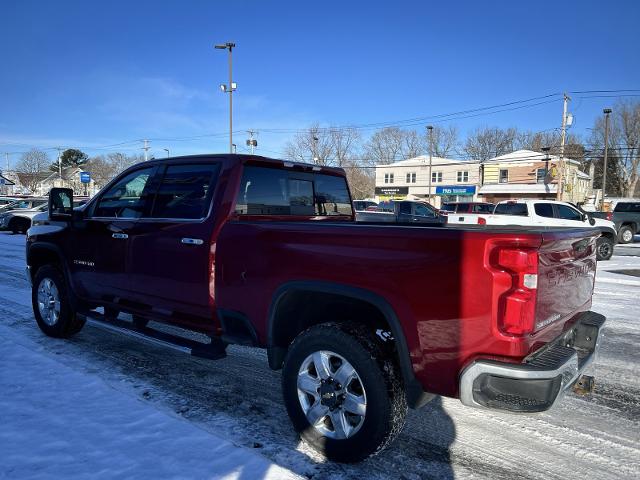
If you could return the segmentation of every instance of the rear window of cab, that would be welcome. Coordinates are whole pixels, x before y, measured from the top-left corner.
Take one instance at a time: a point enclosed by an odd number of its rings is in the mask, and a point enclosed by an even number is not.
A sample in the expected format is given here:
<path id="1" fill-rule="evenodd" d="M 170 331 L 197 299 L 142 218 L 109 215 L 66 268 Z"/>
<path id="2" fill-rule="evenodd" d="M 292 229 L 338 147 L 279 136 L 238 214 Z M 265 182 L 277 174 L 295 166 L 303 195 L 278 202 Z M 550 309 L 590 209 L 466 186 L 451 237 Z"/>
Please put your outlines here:
<path id="1" fill-rule="evenodd" d="M 316 173 L 310 173 L 292 172 L 284 169 L 254 166 L 245 166 L 236 202 L 236 213 L 244 215 L 281 215 L 304 216 L 352 216 L 352 205 L 345 177 Z"/>

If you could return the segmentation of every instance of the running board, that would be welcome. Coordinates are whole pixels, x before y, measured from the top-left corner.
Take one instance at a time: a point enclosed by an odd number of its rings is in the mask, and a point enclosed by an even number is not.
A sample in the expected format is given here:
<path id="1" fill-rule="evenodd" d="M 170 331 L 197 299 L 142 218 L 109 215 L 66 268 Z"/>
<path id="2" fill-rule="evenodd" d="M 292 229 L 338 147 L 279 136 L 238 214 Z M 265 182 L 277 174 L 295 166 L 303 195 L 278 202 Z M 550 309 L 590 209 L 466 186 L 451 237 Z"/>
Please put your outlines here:
<path id="1" fill-rule="evenodd" d="M 85 316 L 88 323 L 94 326 L 105 330 L 124 335 L 153 344 L 171 348 L 198 357 L 213 360 L 217 360 L 226 357 L 226 344 L 217 338 L 212 338 L 210 344 L 200 342 L 164 332 L 147 327 L 141 328 L 137 328 L 133 323 L 118 319 L 107 319 L 102 315 L 96 312 L 91 312 L 91 314 Z"/>

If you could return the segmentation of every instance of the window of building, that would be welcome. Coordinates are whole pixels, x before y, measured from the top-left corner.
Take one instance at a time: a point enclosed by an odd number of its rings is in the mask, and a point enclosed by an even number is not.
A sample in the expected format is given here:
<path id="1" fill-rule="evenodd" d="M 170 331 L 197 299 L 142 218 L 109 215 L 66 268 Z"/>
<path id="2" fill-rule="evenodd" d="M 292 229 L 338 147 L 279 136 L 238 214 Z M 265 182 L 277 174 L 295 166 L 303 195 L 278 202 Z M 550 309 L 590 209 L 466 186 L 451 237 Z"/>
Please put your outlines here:
<path id="1" fill-rule="evenodd" d="M 432 183 L 441 183 L 442 181 L 442 172 L 432 172 Z"/>
<path id="2" fill-rule="evenodd" d="M 212 183 L 218 172 L 219 164 L 192 164 L 190 165 L 174 165 L 167 167 L 154 201 L 151 216 L 155 218 L 188 219 L 199 219 L 207 216 L 211 202 L 211 196 L 213 188 Z"/>
<path id="3" fill-rule="evenodd" d="M 384 183 L 387 184 L 393 184 L 394 182 L 394 174 L 392 173 L 385 173 L 384 178 Z"/>
<path id="4" fill-rule="evenodd" d="M 536 170 L 536 182 L 539 184 L 545 183 L 545 182 L 547 175 L 547 169 L 545 168 L 540 168 Z"/>
<path id="5" fill-rule="evenodd" d="M 468 182 L 469 178 L 469 172 L 467 171 L 458 171 L 457 174 L 457 182 L 460 183 L 464 183 Z"/>
<path id="6" fill-rule="evenodd" d="M 150 167 L 137 170 L 127 175 L 120 180 L 102 195 L 94 211 L 92 216 L 98 217 L 119 218 L 140 218 L 143 214 L 145 207 L 150 196 L 147 187 L 149 178 L 151 177 L 155 167 Z"/>
<path id="7" fill-rule="evenodd" d="M 499 172 L 499 183 L 508 183 L 508 170 L 506 169 L 501 169 Z"/>
<path id="8" fill-rule="evenodd" d="M 407 173 L 406 176 L 406 183 L 416 183 L 416 173 L 414 172 L 410 173 Z"/>

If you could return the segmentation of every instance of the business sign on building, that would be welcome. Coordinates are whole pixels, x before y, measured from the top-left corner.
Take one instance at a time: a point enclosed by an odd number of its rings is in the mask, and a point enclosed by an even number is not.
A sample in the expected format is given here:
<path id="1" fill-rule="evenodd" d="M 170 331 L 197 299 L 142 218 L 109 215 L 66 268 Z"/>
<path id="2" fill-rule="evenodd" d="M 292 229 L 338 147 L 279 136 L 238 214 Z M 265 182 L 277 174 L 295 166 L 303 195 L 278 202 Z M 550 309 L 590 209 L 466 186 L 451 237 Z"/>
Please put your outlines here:
<path id="1" fill-rule="evenodd" d="M 408 195 L 409 191 L 409 187 L 375 187 L 375 195 Z"/>
<path id="2" fill-rule="evenodd" d="M 476 186 L 436 186 L 436 195 L 453 195 L 466 196 L 464 195 L 470 196 L 474 195 L 476 191 Z"/>

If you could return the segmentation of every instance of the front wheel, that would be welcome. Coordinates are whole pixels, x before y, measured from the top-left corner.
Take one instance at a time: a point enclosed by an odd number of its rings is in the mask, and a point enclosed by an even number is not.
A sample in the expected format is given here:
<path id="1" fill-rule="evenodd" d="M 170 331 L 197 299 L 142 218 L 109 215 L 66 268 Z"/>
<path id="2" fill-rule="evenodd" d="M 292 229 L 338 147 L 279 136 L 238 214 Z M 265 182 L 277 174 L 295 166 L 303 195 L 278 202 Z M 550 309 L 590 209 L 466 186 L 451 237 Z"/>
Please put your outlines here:
<path id="1" fill-rule="evenodd" d="M 622 226 L 619 231 L 618 236 L 621 243 L 627 244 L 632 242 L 634 237 L 634 233 L 631 227 L 629 226 Z"/>
<path id="2" fill-rule="evenodd" d="M 382 451 L 403 429 L 407 408 L 400 372 L 394 360 L 384 353 L 379 342 L 371 332 L 362 326 L 346 324 L 320 324 L 310 328 L 298 336 L 289 349 L 283 371 L 283 390 L 285 405 L 295 429 L 308 444 L 331 460 L 342 462 L 356 462 Z"/>
<path id="3" fill-rule="evenodd" d="M 37 270 L 32 287 L 32 304 L 35 318 L 40 329 L 48 336 L 60 338 L 67 338 L 79 332 L 85 324 L 85 318 L 77 315 L 72 309 L 68 297 L 67 286 L 63 275 L 55 266 L 47 265 Z"/>
<path id="4" fill-rule="evenodd" d="M 597 239 L 596 248 L 597 260 L 600 261 L 608 260 L 612 257 L 614 249 L 614 241 L 607 237 L 601 237 Z"/>

